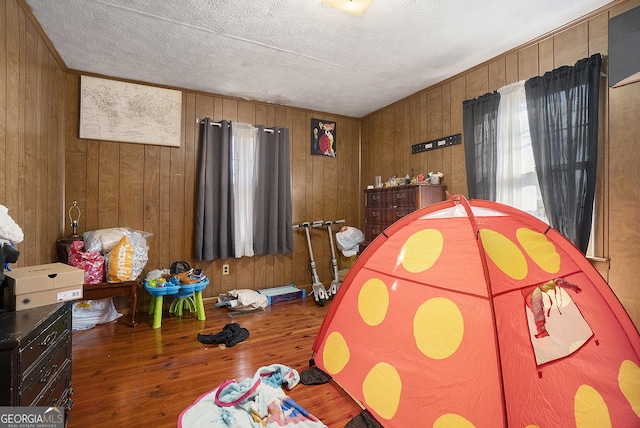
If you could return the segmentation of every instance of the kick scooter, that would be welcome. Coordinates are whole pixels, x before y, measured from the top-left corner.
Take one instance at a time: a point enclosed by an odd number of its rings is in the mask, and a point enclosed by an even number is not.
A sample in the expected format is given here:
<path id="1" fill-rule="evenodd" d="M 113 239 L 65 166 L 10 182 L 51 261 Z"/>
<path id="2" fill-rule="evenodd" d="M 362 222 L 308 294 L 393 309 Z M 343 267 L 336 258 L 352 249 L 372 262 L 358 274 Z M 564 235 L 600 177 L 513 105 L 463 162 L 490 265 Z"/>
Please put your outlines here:
<path id="1" fill-rule="evenodd" d="M 343 218 L 342 220 L 331 221 L 327 221 L 323 224 L 327 227 L 329 238 L 331 253 L 331 257 L 330 264 L 333 274 L 333 279 L 329 288 L 327 291 L 329 298 L 333 298 L 336 294 L 341 284 L 339 277 L 337 262 L 335 252 L 333 235 L 332 228 L 332 224 L 340 224 L 346 222 Z"/>
<path id="2" fill-rule="evenodd" d="M 311 242 L 309 227 L 315 227 L 322 226 L 324 222 L 320 221 L 311 222 L 305 222 L 297 225 L 293 225 L 293 229 L 301 228 L 304 227 L 310 256 L 310 264 L 309 262 L 312 278 L 312 292 L 316 304 L 323 306 L 328 298 L 327 292 L 324 286 L 320 281 L 317 272 Z"/>

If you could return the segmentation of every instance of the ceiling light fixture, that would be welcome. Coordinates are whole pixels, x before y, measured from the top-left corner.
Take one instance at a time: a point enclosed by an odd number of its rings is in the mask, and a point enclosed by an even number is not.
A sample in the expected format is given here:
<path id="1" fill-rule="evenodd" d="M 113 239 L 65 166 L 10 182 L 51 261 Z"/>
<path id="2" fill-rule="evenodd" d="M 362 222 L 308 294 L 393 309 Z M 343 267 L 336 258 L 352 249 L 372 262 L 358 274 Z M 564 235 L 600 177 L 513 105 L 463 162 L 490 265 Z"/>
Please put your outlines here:
<path id="1" fill-rule="evenodd" d="M 326 5 L 337 9 L 354 15 L 359 16 L 367 9 L 373 0 L 322 0 L 321 3 Z"/>

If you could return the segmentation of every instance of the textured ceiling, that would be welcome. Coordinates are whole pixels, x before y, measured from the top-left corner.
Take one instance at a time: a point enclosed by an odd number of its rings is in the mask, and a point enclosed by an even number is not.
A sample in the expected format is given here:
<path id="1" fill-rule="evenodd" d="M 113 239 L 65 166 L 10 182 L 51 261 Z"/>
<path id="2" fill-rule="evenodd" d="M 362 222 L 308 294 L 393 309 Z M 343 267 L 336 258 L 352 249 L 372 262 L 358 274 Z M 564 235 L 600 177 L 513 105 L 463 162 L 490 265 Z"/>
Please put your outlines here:
<path id="1" fill-rule="evenodd" d="M 377 0 L 359 17 L 333 9 L 315 0 L 25 0 L 68 68 L 118 78 L 267 102 L 356 117 L 361 117 L 573 21 L 610 2 L 605 0 Z"/>

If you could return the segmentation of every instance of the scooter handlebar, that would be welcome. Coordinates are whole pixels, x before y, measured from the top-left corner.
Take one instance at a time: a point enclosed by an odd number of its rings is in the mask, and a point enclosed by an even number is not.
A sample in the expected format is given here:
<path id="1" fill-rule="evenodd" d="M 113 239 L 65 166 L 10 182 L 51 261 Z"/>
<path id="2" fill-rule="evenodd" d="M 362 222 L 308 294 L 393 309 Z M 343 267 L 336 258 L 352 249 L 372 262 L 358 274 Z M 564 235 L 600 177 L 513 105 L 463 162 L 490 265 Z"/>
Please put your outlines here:
<path id="1" fill-rule="evenodd" d="M 341 219 L 341 220 L 330 221 L 326 221 L 323 225 L 330 226 L 334 224 L 338 224 L 345 223 L 345 219 Z"/>
<path id="2" fill-rule="evenodd" d="M 305 222 L 298 224 L 296 224 L 292 225 L 292 229 L 296 229 L 304 227 L 316 227 L 321 226 L 323 225 L 323 221 L 321 220 L 317 221 L 311 222 Z"/>

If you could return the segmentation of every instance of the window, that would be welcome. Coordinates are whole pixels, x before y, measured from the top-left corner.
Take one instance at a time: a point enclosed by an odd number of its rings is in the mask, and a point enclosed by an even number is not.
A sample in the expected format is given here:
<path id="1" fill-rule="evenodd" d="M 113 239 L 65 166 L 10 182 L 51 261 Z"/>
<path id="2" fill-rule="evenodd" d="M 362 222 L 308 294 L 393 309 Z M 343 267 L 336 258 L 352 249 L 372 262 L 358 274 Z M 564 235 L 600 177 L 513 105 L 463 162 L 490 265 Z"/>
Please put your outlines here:
<path id="1" fill-rule="evenodd" d="M 600 70 L 603 56 L 595 54 L 579 61 L 573 67 L 564 66 L 528 80 L 504 87 L 497 92 L 463 102 L 463 121 L 469 197 L 499 201 L 527 211 L 542 219 L 546 216 L 550 225 L 561 233 L 586 255 L 591 232 L 597 168 Z M 538 193 L 535 189 L 535 175 L 539 183 L 542 205 L 538 200 Z M 532 168 L 530 151 L 534 154 Z M 526 100 L 522 101 L 523 92 Z"/>
<path id="2" fill-rule="evenodd" d="M 501 96 L 498 109 L 497 124 L 497 159 L 496 182 L 496 201 L 515 207 L 532 215 L 548 223 L 542 200 L 535 164 L 529 129 L 524 80 L 501 88 L 498 92 Z"/>

